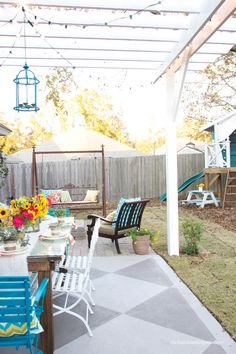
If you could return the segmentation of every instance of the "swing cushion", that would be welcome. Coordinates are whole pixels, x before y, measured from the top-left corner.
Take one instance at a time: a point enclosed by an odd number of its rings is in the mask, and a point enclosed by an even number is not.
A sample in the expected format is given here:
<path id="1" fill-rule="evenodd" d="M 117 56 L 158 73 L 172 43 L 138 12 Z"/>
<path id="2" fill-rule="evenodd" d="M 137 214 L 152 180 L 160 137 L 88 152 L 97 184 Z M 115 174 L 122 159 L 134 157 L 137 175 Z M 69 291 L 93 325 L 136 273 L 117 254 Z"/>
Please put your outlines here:
<path id="1" fill-rule="evenodd" d="M 54 194 L 58 195 L 58 192 L 60 195 L 61 191 L 60 189 L 40 189 L 39 192 L 41 195 L 42 193 L 45 198 L 49 197 L 49 194 L 51 199 Z"/>
<path id="2" fill-rule="evenodd" d="M 95 202 L 97 201 L 98 193 L 99 195 L 99 190 L 87 190 L 86 197 L 85 195 L 84 201 L 89 202 Z"/>
<path id="3" fill-rule="evenodd" d="M 60 191 L 58 192 L 49 193 L 47 197 L 48 198 L 51 200 L 51 203 L 59 203 L 61 200 L 61 193 Z"/>
<path id="4" fill-rule="evenodd" d="M 72 202 L 72 199 L 70 195 L 69 191 L 64 191 L 63 189 L 60 193 L 60 200 L 63 204 L 64 203 Z"/>

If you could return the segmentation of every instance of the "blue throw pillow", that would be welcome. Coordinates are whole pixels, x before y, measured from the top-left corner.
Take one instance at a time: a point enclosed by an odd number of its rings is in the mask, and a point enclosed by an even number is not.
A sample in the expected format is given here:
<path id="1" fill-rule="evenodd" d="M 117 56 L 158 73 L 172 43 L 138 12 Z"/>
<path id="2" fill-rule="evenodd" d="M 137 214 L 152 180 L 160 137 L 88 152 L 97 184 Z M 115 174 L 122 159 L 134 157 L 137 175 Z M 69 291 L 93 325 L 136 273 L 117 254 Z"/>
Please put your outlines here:
<path id="1" fill-rule="evenodd" d="M 113 221 L 116 221 L 119 214 L 120 210 L 122 206 L 125 202 L 132 202 L 139 201 L 142 199 L 139 197 L 126 199 L 122 197 L 121 197 L 118 203 L 115 216 L 114 217 Z M 115 227 L 115 225 L 113 222 L 112 227 Z"/>

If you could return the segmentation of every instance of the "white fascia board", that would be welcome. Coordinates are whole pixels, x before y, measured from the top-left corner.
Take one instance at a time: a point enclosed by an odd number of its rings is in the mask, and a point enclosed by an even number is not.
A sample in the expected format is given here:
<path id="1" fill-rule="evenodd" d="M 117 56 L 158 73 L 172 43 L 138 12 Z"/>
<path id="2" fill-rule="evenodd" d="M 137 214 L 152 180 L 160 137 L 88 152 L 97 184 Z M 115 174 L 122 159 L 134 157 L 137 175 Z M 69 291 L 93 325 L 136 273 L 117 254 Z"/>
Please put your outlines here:
<path id="1" fill-rule="evenodd" d="M 207 7 L 201 11 L 200 15 L 195 17 L 196 21 L 192 25 L 186 33 L 185 35 L 176 47 L 167 60 L 163 65 L 161 70 L 158 76 L 153 83 L 156 83 L 159 78 L 169 70 L 176 72 L 182 65 L 185 50 L 188 50 L 187 46 L 191 45 L 191 51 L 190 56 L 194 54 L 210 37 L 227 19 L 236 9 L 236 4 L 235 0 L 212 0 L 207 2 Z"/>
<path id="2" fill-rule="evenodd" d="M 221 118 L 219 118 L 216 120 L 210 123 L 209 123 L 202 128 L 201 131 L 210 131 L 210 132 L 214 131 L 214 126 L 221 124 L 226 121 L 230 119 L 235 116 L 236 116 L 236 112 L 235 110 L 231 112 L 225 116 Z M 236 127 L 235 128 L 236 130 Z"/>

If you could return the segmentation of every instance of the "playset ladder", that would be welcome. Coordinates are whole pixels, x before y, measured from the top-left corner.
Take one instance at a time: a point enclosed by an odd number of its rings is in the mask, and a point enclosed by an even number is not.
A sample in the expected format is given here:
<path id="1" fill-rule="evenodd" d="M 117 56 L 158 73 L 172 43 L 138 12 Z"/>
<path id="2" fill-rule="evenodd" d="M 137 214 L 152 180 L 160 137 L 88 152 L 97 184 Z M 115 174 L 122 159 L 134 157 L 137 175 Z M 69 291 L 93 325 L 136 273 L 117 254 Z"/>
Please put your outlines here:
<path id="1" fill-rule="evenodd" d="M 225 203 L 236 204 L 236 172 L 228 170 L 227 173 L 225 188 L 223 199 L 222 207 L 224 208 L 225 207 Z"/>

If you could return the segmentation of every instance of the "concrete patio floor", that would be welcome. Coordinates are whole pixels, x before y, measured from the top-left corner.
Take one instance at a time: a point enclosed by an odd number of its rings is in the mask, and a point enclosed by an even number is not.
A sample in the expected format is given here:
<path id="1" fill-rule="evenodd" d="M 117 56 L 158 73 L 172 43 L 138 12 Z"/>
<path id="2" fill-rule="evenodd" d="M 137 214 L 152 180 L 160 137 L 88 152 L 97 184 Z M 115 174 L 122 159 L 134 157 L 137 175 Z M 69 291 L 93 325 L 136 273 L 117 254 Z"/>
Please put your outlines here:
<path id="1" fill-rule="evenodd" d="M 67 314 L 62 314 L 54 317 L 55 347 L 55 354 L 143 354 L 226 354 L 236 354 L 236 344 L 216 320 L 178 277 L 162 258 L 150 250 L 149 256 L 134 255 L 130 239 L 122 239 L 120 243 L 122 255 L 117 255 L 114 245 L 108 240 L 100 238 L 97 243 L 95 256 L 93 260 L 92 277 L 96 290 L 93 295 L 95 301 L 94 314 L 90 316 L 90 324 L 94 336 L 89 336 L 81 322 L 77 319 Z M 80 235 L 72 252 L 78 254 L 87 253 L 87 243 L 84 234 L 80 232 Z M 17 353 L 27 353 L 23 350 L 17 351 L 9 349 L 4 352 L 0 348 L 0 353 L 12 354 Z M 78 311 L 83 311 L 82 304 L 78 306 Z"/>

